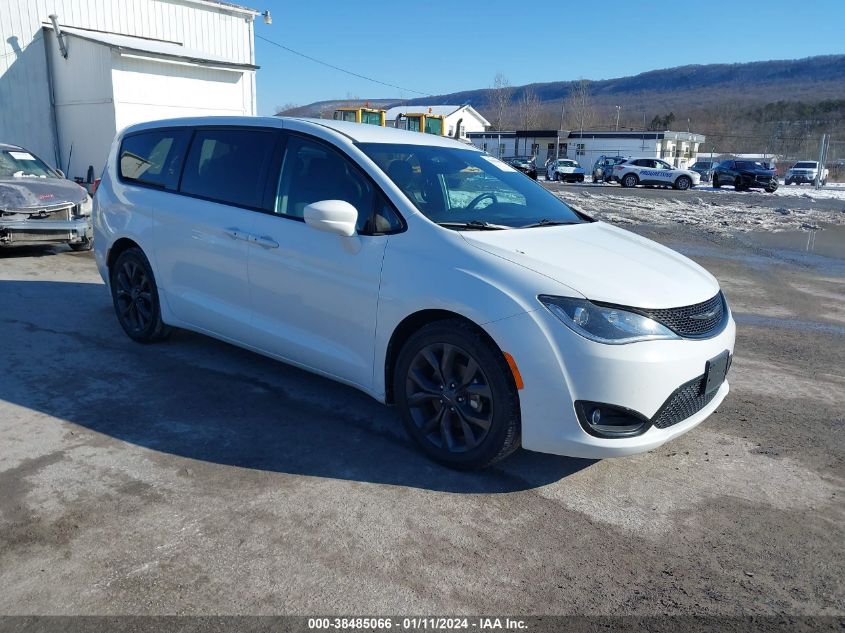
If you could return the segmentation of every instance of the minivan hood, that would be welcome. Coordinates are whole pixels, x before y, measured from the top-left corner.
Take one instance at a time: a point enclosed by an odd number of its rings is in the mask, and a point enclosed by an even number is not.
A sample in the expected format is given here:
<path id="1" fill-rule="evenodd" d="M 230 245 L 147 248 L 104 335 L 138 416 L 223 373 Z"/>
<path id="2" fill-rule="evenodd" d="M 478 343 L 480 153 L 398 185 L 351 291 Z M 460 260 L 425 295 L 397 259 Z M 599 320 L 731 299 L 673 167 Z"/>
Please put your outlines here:
<path id="1" fill-rule="evenodd" d="M 590 300 L 649 309 L 672 308 L 695 304 L 712 298 L 719 290 L 718 282 L 702 267 L 676 252 L 645 238 L 601 222 L 495 231 L 468 231 L 460 233 L 470 245 L 546 276 L 577 291 Z"/>
<path id="2" fill-rule="evenodd" d="M 1 178 L 0 183 L 0 209 L 10 209 L 19 210 L 33 208 L 47 207 L 65 203 L 80 204 L 85 198 L 87 193 L 82 187 L 71 181 L 59 178 Z"/>

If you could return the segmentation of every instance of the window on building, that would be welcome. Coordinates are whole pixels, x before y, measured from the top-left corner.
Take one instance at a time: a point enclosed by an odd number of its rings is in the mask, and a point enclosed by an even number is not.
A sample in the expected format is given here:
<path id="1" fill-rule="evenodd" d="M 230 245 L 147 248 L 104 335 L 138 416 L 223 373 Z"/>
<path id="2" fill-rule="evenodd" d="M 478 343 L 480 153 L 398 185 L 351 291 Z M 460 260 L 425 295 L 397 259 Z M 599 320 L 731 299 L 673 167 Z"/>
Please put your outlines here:
<path id="1" fill-rule="evenodd" d="M 577 143 L 579 144 L 576 144 L 576 155 L 579 156 L 585 155 L 585 144 L 581 143 Z"/>
<path id="2" fill-rule="evenodd" d="M 262 207 L 267 171 L 278 137 L 276 132 L 264 130 L 201 130 L 196 133 L 187 158 L 181 186 L 182 192 L 225 203 L 256 208 Z"/>
<path id="3" fill-rule="evenodd" d="M 531 146 L 531 155 L 536 157 L 539 153 L 540 145 L 537 143 L 533 143 Z"/>
<path id="4" fill-rule="evenodd" d="M 506 145 L 503 143 L 502 142 L 499 146 L 499 152 L 498 156 L 500 157 L 504 155 L 506 150 Z"/>
<path id="5" fill-rule="evenodd" d="M 483 142 L 482 145 L 482 150 L 485 152 L 487 152 L 488 148 L 488 144 L 487 142 Z"/>
<path id="6" fill-rule="evenodd" d="M 121 178 L 150 186 L 173 190 L 177 188 L 183 158 L 190 132 L 183 129 L 177 130 L 155 130 L 133 134 L 124 138 L 121 145 L 119 156 L 119 170 Z"/>

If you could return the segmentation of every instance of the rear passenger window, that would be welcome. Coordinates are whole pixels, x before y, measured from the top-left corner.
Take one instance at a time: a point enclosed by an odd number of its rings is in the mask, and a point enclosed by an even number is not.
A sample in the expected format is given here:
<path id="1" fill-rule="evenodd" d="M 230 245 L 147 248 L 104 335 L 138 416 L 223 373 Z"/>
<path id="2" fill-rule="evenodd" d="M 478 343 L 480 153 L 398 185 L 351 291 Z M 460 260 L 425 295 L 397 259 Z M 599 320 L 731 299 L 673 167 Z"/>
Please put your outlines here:
<path id="1" fill-rule="evenodd" d="M 122 179 L 165 189 L 177 189 L 180 171 L 189 132 L 185 130 L 152 130 L 131 135 L 124 138 L 121 145 L 119 156 L 119 171 Z"/>
<path id="2" fill-rule="evenodd" d="M 180 190 L 185 193 L 202 197 L 225 203 L 260 209 L 263 200 L 267 171 L 278 137 L 276 132 L 263 130 L 240 129 L 236 130 L 201 130 L 196 132 L 186 162 Z"/>

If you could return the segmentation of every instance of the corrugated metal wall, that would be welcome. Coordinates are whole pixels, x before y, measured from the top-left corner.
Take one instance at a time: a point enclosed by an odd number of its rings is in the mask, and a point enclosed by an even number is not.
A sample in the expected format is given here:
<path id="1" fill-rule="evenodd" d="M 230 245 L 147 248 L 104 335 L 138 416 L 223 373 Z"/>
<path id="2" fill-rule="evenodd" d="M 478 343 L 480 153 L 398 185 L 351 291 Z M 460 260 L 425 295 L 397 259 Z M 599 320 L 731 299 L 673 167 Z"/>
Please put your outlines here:
<path id="1" fill-rule="evenodd" d="M 43 31 L 42 24 L 49 21 L 49 14 L 56 13 L 62 25 L 113 32 L 130 35 L 178 42 L 189 48 L 226 58 L 238 63 L 254 63 L 252 24 L 252 15 L 220 5 L 207 4 L 197 0 L 0 0 L 0 141 L 22 144 L 55 165 L 61 162 L 53 128 Z M 254 73 L 247 73 L 244 77 L 253 96 L 255 90 Z"/>

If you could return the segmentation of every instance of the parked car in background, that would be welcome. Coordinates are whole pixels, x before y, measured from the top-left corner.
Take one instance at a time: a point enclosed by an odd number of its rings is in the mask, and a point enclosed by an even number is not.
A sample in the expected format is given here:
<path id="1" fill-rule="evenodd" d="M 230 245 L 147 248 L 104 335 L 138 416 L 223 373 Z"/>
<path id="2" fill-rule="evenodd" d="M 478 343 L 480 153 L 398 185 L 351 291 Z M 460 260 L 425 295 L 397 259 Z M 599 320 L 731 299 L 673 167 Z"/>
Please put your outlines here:
<path id="1" fill-rule="evenodd" d="M 819 174 L 819 165 L 818 161 L 800 161 L 787 170 L 785 177 L 785 185 L 806 183 L 813 184 Z M 820 176 L 821 185 L 825 185 L 829 176 L 829 170 L 824 168 Z"/>
<path id="2" fill-rule="evenodd" d="M 646 185 L 670 187 L 681 190 L 685 190 L 700 183 L 700 175 L 694 171 L 674 168 L 668 163 L 659 159 L 644 157 L 627 159 L 614 166 L 613 179 L 621 183 L 623 187 L 634 187 L 638 185 Z"/>
<path id="3" fill-rule="evenodd" d="M 611 182 L 613 178 L 613 167 L 625 160 L 625 157 L 619 156 L 600 156 L 595 162 L 592 169 L 592 178 L 593 182 Z"/>
<path id="4" fill-rule="evenodd" d="M 713 170 L 712 179 L 713 188 L 719 188 L 724 185 L 733 185 L 738 192 L 754 188 L 761 189 L 771 193 L 778 189 L 778 181 L 775 170 L 758 161 L 742 160 L 726 160 L 718 163 Z"/>
<path id="5" fill-rule="evenodd" d="M 556 159 L 550 162 L 547 169 L 547 180 L 566 182 L 583 182 L 585 177 L 585 171 L 576 160 L 562 158 Z"/>
<path id="6" fill-rule="evenodd" d="M 31 152 L 19 146 L 0 143 L 0 246 L 34 244 L 67 244 L 75 251 L 91 250 L 93 235 L 91 221 L 92 201 L 86 190 L 80 186 L 66 179 L 60 171 L 53 169 Z"/>
<path id="7" fill-rule="evenodd" d="M 515 157 L 504 160 L 510 165 L 533 179 L 537 180 L 537 169 L 533 157 Z"/>
<path id="8" fill-rule="evenodd" d="M 217 117 L 148 122 L 129 127 L 113 143 L 95 203 L 95 261 L 111 293 L 117 321 L 131 340 L 146 343 L 164 339 L 173 325 L 210 335 L 344 383 L 395 406 L 410 437 L 431 457 L 454 468 L 479 468 L 501 460 L 521 445 L 530 450 L 595 459 L 649 451 L 693 428 L 714 412 L 729 391 L 727 376 L 734 347 L 735 324 L 719 284 L 704 268 L 666 247 L 584 215 L 508 165 L 475 148 L 444 137 L 340 121 L 263 117 Z M 230 393 L 233 403 L 246 394 Z"/>
<path id="9" fill-rule="evenodd" d="M 712 177 L 712 172 L 715 164 L 713 161 L 699 160 L 694 163 L 689 169 L 699 174 L 702 182 L 710 182 Z"/>

